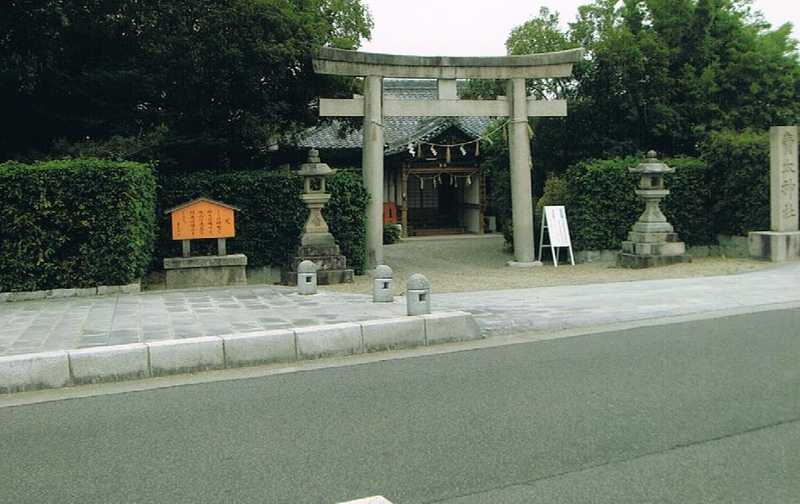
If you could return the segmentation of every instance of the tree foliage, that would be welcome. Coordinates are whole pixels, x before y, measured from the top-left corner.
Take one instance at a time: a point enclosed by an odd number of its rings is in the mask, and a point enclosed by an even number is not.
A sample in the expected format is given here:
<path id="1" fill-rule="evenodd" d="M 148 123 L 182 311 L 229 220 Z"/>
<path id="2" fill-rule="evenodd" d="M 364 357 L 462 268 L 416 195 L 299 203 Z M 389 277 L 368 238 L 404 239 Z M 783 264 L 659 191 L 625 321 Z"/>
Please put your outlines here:
<path id="1" fill-rule="evenodd" d="M 773 28 L 743 0 L 596 0 L 580 7 L 576 18 L 566 30 L 560 27 L 557 14 L 544 9 L 536 16 L 512 30 L 506 44 L 511 55 L 559 50 L 581 46 L 587 49 L 586 60 L 575 66 L 574 79 L 545 87 L 530 87 L 532 94 L 545 97 L 561 96 L 569 99 L 569 116 L 563 119 L 540 119 L 535 121 L 534 162 L 538 172 L 563 173 L 568 166 L 585 159 L 624 156 L 653 149 L 668 155 L 697 155 L 699 146 L 715 131 L 752 129 L 761 130 L 777 124 L 792 124 L 800 121 L 800 61 L 789 24 Z"/>
<path id="2" fill-rule="evenodd" d="M 311 66 L 311 53 L 325 44 L 354 50 L 370 33 L 373 21 L 361 0 L 9 0 L 0 21 L 0 102 L 7 118 L 0 131 L 0 158 L 33 158 L 101 150 L 111 138 L 110 151 L 125 158 L 159 159 L 162 169 L 262 165 L 276 137 L 293 133 L 316 122 L 316 112 L 308 105 L 320 94 L 350 91 L 348 81 L 316 75 Z M 123 143 L 131 146 L 128 152 L 118 152 Z"/>

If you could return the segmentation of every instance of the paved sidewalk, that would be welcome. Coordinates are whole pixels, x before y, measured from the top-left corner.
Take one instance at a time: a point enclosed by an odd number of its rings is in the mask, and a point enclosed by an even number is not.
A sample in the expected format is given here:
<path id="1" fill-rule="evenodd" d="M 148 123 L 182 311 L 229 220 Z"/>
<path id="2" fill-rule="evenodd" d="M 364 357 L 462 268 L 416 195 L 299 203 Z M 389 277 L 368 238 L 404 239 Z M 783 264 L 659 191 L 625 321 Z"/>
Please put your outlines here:
<path id="1" fill-rule="evenodd" d="M 396 298 L 394 303 L 372 304 L 370 295 L 326 292 L 310 297 L 299 296 L 291 288 L 275 286 L 241 287 L 149 292 L 100 297 L 57 299 L 0 304 L 0 355 L 7 355 L 184 338 L 397 317 L 405 315 L 404 298 Z M 472 313 L 487 337 L 529 330 L 549 330 L 793 302 L 800 302 L 800 263 L 749 273 L 726 276 L 463 293 L 435 294 L 432 298 L 434 310 L 462 310 Z"/>
<path id="2" fill-rule="evenodd" d="M 0 303 L 0 355 L 7 355 L 59 350 L 219 335 L 398 317 L 405 315 L 405 305 L 400 297 L 393 303 L 371 303 L 371 297 L 359 295 L 322 293 L 315 296 L 300 296 L 291 288 L 265 285 L 230 288 L 216 288 L 150 292 L 93 297 L 56 299 Z"/>
<path id="3" fill-rule="evenodd" d="M 455 293 L 433 296 L 436 308 L 462 310 L 472 313 L 484 332 L 493 336 L 523 331 L 554 330 L 655 318 L 679 316 L 786 303 L 800 302 L 800 263 L 793 263 L 757 271 L 724 276 L 564 286 L 527 289 Z"/>

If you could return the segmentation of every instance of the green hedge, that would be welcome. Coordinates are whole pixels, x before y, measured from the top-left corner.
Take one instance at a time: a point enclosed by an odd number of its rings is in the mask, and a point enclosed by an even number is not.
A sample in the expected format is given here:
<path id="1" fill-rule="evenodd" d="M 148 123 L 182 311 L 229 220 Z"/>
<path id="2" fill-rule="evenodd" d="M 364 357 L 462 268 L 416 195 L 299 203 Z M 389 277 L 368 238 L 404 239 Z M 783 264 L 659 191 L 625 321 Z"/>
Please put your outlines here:
<path id="1" fill-rule="evenodd" d="M 643 206 L 635 195 L 635 177 L 628 173 L 627 167 L 635 165 L 639 160 L 635 158 L 625 158 L 606 160 L 592 160 L 579 163 L 569 168 L 566 174 L 566 179 L 568 187 L 566 207 L 574 248 L 578 250 L 596 250 L 621 248 L 620 242 L 624 239 L 632 224 L 642 211 Z"/>
<path id="2" fill-rule="evenodd" d="M 711 134 L 707 141 L 701 146 L 701 155 L 709 168 L 709 181 L 714 190 L 714 200 L 712 210 L 714 217 L 714 226 L 718 233 L 730 235 L 745 235 L 750 231 L 770 229 L 769 170 L 769 133 L 748 131 L 740 132 L 723 131 Z"/>
<path id="3" fill-rule="evenodd" d="M 299 244 L 300 235 L 308 213 L 299 196 L 302 191 L 302 179 L 292 173 L 258 170 L 224 172 L 204 171 L 181 175 L 161 175 L 158 192 L 160 232 L 156 258 L 159 266 L 162 258 L 180 255 L 180 243 L 170 239 L 170 229 L 165 210 L 200 196 L 204 196 L 236 206 L 242 210 L 236 215 L 236 238 L 228 240 L 228 253 L 244 253 L 248 258 L 248 264 L 254 266 L 285 265 Z M 365 212 L 368 196 L 357 173 L 349 171 L 340 171 L 327 181 L 332 198 L 323 212 L 331 230 L 347 259 L 350 266 L 360 273 L 364 270 L 366 249 Z M 197 243 L 197 247 L 205 246 L 213 251 L 214 243 Z"/>
<path id="4" fill-rule="evenodd" d="M 331 194 L 331 199 L 323 210 L 323 214 L 330 229 L 340 247 L 343 254 L 347 257 L 348 265 L 359 274 L 363 273 L 367 265 L 366 222 L 366 212 L 369 196 L 365 188 L 359 171 L 340 170 L 326 183 Z"/>
<path id="5" fill-rule="evenodd" d="M 151 258 L 155 231 L 155 179 L 152 167 L 138 163 L 85 159 L 51 161 L 29 165 L 10 161 L 0 166 L 0 291 L 21 291 L 128 284 L 141 278 Z"/>
<path id="6" fill-rule="evenodd" d="M 629 157 L 609 160 L 593 160 L 576 164 L 567 171 L 566 178 L 567 189 L 566 205 L 575 248 L 581 250 L 618 249 L 631 227 L 643 210 L 644 204 L 635 194 L 638 176 L 629 173 L 628 168 L 641 162 L 641 158 Z M 708 183 L 708 170 L 703 162 L 694 158 L 674 158 L 665 160 L 667 164 L 676 168 L 676 173 L 665 176 L 665 182 L 671 194 L 663 201 L 662 209 L 683 240 L 690 245 L 707 245 L 715 242 L 713 223 L 708 210 L 711 206 L 711 194 Z"/>

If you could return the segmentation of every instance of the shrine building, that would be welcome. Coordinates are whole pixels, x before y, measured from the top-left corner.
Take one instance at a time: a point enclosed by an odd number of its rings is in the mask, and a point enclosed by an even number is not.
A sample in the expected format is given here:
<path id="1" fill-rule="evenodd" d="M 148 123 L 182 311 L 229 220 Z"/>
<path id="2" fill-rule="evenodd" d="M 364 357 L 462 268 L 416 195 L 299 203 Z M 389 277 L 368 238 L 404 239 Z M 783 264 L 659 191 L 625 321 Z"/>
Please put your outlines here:
<path id="1" fill-rule="evenodd" d="M 486 230 L 487 186 L 490 182 L 481 168 L 479 140 L 493 122 L 491 117 L 418 117 L 388 116 L 383 118 L 384 140 L 383 212 L 384 224 L 394 223 L 401 224 L 404 236 L 417 236 L 443 234 L 482 233 Z M 296 145 L 301 149 L 316 148 L 324 161 L 337 168 L 362 168 L 363 131 L 361 127 L 347 131 L 337 119 L 309 131 Z M 383 81 L 384 97 L 402 100 L 436 100 L 440 90 L 435 79 L 387 79 Z"/>

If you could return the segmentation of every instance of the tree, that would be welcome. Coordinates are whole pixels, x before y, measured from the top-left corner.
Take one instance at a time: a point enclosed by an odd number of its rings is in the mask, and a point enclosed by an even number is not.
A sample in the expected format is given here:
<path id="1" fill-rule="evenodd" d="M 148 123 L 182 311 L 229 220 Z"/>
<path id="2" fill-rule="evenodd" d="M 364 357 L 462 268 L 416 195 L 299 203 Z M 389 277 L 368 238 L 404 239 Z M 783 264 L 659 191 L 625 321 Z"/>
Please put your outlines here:
<path id="1" fill-rule="evenodd" d="M 774 29 L 757 14 L 752 13 L 746 0 L 595 0 L 578 8 L 578 16 L 566 31 L 559 28 L 557 14 L 545 11 L 514 29 L 509 36 L 509 47 L 526 52 L 581 46 L 587 48 L 587 60 L 574 67 L 574 79 L 556 93 L 569 99 L 569 115 L 563 119 L 542 119 L 536 122 L 533 160 L 538 172 L 560 173 L 579 160 L 639 153 L 653 148 L 667 155 L 696 154 L 698 146 L 711 132 L 726 129 L 765 129 L 777 123 L 794 123 L 800 120 L 800 62 L 789 24 Z"/>
<path id="2" fill-rule="evenodd" d="M 310 105 L 318 94 L 351 92 L 352 81 L 316 75 L 311 66 L 311 54 L 325 44 L 354 50 L 369 34 L 373 24 L 362 0 L 12 0 L 0 24 L 0 99 L 5 110 L 12 110 L 17 122 L 6 121 L 0 133 L 0 157 L 35 157 L 97 149 L 111 137 L 115 146 L 131 145 L 134 153 L 121 153 L 122 157 L 139 156 L 160 160 L 162 169 L 181 169 L 259 166 L 268 158 L 268 147 L 275 137 L 290 134 L 315 123 L 318 117 Z M 61 151 L 53 152 L 53 139 L 63 138 Z"/>

